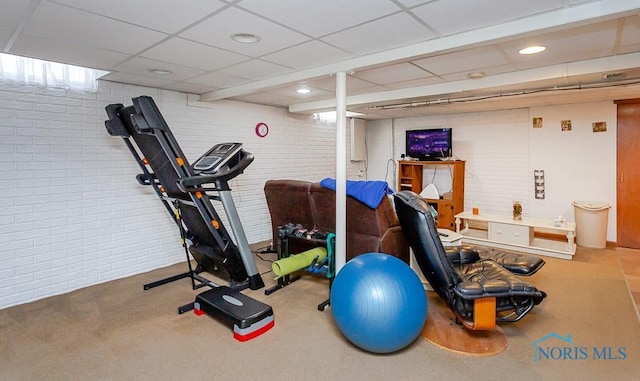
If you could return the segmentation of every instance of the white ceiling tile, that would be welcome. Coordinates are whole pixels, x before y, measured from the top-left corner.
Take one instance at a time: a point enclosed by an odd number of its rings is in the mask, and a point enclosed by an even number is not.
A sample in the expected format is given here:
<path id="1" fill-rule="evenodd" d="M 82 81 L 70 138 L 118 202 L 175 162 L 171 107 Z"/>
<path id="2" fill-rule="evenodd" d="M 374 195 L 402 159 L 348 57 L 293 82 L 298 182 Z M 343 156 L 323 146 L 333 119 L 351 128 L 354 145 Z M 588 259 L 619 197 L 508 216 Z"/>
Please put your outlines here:
<path id="1" fill-rule="evenodd" d="M 620 41 L 620 46 L 632 45 L 640 43 L 640 16 L 634 16 L 626 18 L 622 32 L 622 35 Z"/>
<path id="2" fill-rule="evenodd" d="M 475 48 L 431 57 L 414 61 L 413 63 L 437 75 L 441 75 L 453 73 L 474 71 L 489 67 L 496 65 L 504 65 L 509 63 L 499 50 L 493 46 L 487 46 L 485 47 Z"/>
<path id="3" fill-rule="evenodd" d="M 25 33 L 21 33 L 8 53 L 18 55 L 45 60 L 104 70 L 111 70 L 116 64 L 125 60 L 128 56 L 124 54 L 107 50 L 99 49 L 81 44 L 70 44 L 63 41 L 47 39 L 43 37 L 30 35 Z"/>
<path id="4" fill-rule="evenodd" d="M 164 80 L 157 78 L 147 77 L 143 76 L 120 72 L 112 72 L 101 78 L 104 80 L 116 82 L 136 85 L 140 86 L 160 88 L 172 82 L 168 80 Z"/>
<path id="5" fill-rule="evenodd" d="M 622 46 L 619 50 L 618 53 L 618 54 L 622 54 L 639 52 L 640 50 L 640 43 L 637 44 L 627 45 Z"/>
<path id="6" fill-rule="evenodd" d="M 348 75 L 346 78 L 346 82 L 347 94 L 351 95 L 352 94 L 359 93 L 365 89 L 369 89 L 376 88 L 375 92 L 384 90 L 383 86 L 378 86 L 356 77 L 352 75 Z M 304 82 L 312 87 L 325 90 L 335 94 L 336 84 L 336 76 L 327 76 L 325 77 L 317 78 L 310 80 Z"/>
<path id="7" fill-rule="evenodd" d="M 249 58 L 245 56 L 206 45 L 176 37 L 173 37 L 142 53 L 141 56 L 167 62 L 186 65 L 196 68 L 208 71 L 214 70 L 248 60 Z"/>
<path id="8" fill-rule="evenodd" d="M 49 38 L 68 42 L 70 44 L 80 44 L 127 53 L 137 53 L 151 44 L 155 43 L 166 37 L 165 34 L 134 26 L 129 24 L 49 2 L 42 2 L 36 9 L 33 15 L 29 20 L 24 29 L 25 32 Z"/>
<path id="9" fill-rule="evenodd" d="M 175 82 L 164 86 L 163 88 L 169 90 L 192 94 L 203 94 L 212 91 L 217 89 L 213 86 L 209 86 L 184 82 Z"/>
<path id="10" fill-rule="evenodd" d="M 434 76 L 429 77 L 417 79 L 406 81 L 392 83 L 384 85 L 386 89 L 399 89 L 417 87 L 431 85 L 444 82 L 442 78 Z"/>
<path id="11" fill-rule="evenodd" d="M 281 75 L 287 73 L 292 72 L 293 70 L 284 66 L 275 64 L 257 59 L 254 59 L 249 61 L 244 62 L 219 70 L 220 73 L 227 74 L 237 77 L 245 78 L 255 80 L 263 79 L 277 75 Z"/>
<path id="12" fill-rule="evenodd" d="M 461 32 L 502 23 L 562 7 L 562 0 L 484 0 L 480 1 L 458 0 L 449 0 L 445 1 L 436 1 L 412 9 L 412 12 L 423 20 L 441 35 L 449 35 Z"/>
<path id="13" fill-rule="evenodd" d="M 1 7 L 2 11 L 0 13 L 0 26 L 5 27 L 12 28 L 12 29 L 17 27 L 29 5 L 31 1 L 29 0 L 13 0 L 11 1 L 3 1 Z"/>
<path id="14" fill-rule="evenodd" d="M 196 84 L 210 86 L 218 88 L 223 88 L 240 85 L 249 82 L 249 80 L 245 78 L 235 77 L 231 75 L 218 72 L 212 72 L 196 77 L 190 79 L 185 82 Z"/>
<path id="15" fill-rule="evenodd" d="M 257 57 L 301 43 L 309 39 L 304 35 L 240 9 L 234 8 L 229 8 L 183 32 L 179 36 L 196 41 L 253 57 Z M 254 34 L 260 37 L 260 41 L 252 44 L 240 43 L 233 41 L 230 36 L 235 33 L 247 33 Z"/>
<path id="16" fill-rule="evenodd" d="M 398 2 L 407 7 L 413 7 L 422 4 L 434 1 L 432 0 L 398 0 Z"/>
<path id="17" fill-rule="evenodd" d="M 272 105 L 281 107 L 285 107 L 292 103 L 296 103 L 294 99 L 290 97 L 277 94 L 267 91 L 261 91 L 240 96 L 231 98 L 231 99 L 244 102 L 251 103 L 268 105 Z"/>
<path id="18" fill-rule="evenodd" d="M 385 85 L 396 82 L 406 81 L 429 77 L 432 77 L 433 75 L 418 67 L 409 63 L 400 63 L 398 64 L 390 65 L 372 69 L 357 72 L 353 75 L 357 77 L 379 85 Z"/>
<path id="19" fill-rule="evenodd" d="M 180 5 L 173 0 L 120 0 L 98 1 L 76 0 L 55 0 L 56 2 L 94 13 L 148 28 L 172 34 L 184 28 L 199 19 L 222 8 L 226 4 L 217 0 L 189 0 L 188 6 Z"/>
<path id="20" fill-rule="evenodd" d="M 354 95 L 356 95 L 374 93 L 380 92 L 388 90 L 388 88 L 377 85 L 368 84 L 370 86 L 355 89 L 351 89 L 347 88 L 347 93 L 349 96 Z"/>
<path id="21" fill-rule="evenodd" d="M 571 31 L 556 32 L 512 41 L 501 44 L 502 48 L 512 61 L 516 63 L 519 68 L 528 68 L 538 66 L 569 62 L 611 54 L 615 45 L 617 30 L 617 22 L 613 20 L 572 29 Z M 518 50 L 532 44 L 544 45 L 547 49 L 541 53 L 530 55 L 518 55 Z"/>
<path id="22" fill-rule="evenodd" d="M 323 66 L 350 60 L 348 65 L 338 65 L 355 71 L 347 79 L 347 95 L 353 95 L 423 86 L 430 95 L 450 81 L 492 84 L 490 77 L 495 74 L 609 55 L 640 52 L 640 19 L 634 1 L 594 0 L 327 0 L 192 0 L 183 5 L 173 0 L 3 0 L 0 10 L 0 46 L 7 47 L 16 27 L 24 19 L 24 30 L 19 32 L 8 53 L 113 71 L 115 66 L 122 71 L 109 74 L 106 79 L 190 93 L 209 92 L 239 85 L 246 85 L 218 94 L 239 94 L 243 89 L 254 88 L 252 93 L 239 97 L 246 101 L 285 107 L 289 104 L 335 98 L 335 76 Z M 541 30 L 527 34 L 538 38 L 505 37 L 500 44 L 480 49 L 476 46 L 466 53 L 450 54 L 463 43 L 447 43 L 469 37 L 472 33 L 439 41 L 433 32 L 448 33 L 476 28 L 473 34 L 509 29 L 502 23 L 542 14 L 553 22 L 562 22 L 567 15 L 578 18 L 584 8 L 585 22 L 559 26 L 554 34 Z M 519 44 L 542 40 L 549 48 L 543 55 L 524 57 L 515 54 Z M 545 81 L 544 86 L 562 85 L 576 81 L 598 81 L 603 76 L 587 61 L 579 65 L 591 70 L 592 77 L 564 78 Z M 257 44 L 243 45 L 232 42 L 229 37 L 233 32 L 256 33 L 263 39 Z M 516 80 L 514 85 L 502 85 L 500 91 L 539 85 L 541 80 L 521 84 Z M 487 78 L 478 82 L 467 81 L 468 71 L 485 71 Z M 293 92 L 294 86 L 303 83 L 315 91 L 305 97 Z M 407 62 L 417 59 L 438 76 L 429 76 Z M 148 73 L 153 66 L 173 71 L 169 78 Z M 443 112 L 459 112 L 468 106 L 429 108 Z M 308 72 L 316 78 L 300 77 L 295 70 L 313 68 Z M 627 71 L 629 78 L 640 78 L 640 74 L 631 68 Z M 406 116 L 423 112 L 402 110 L 397 115 Z M 614 5 L 626 11 L 611 14 Z M 407 53 L 404 58 L 388 50 Z M 600 19 L 609 20 L 610 25 L 599 24 Z M 272 89 L 272 82 L 284 84 Z M 471 92 L 461 92 L 450 96 L 460 96 Z M 183 30 L 185 37 L 174 35 Z M 478 89 L 472 93 L 492 90 Z M 380 62 L 386 56 L 390 62 Z"/>
<path id="23" fill-rule="evenodd" d="M 321 42 L 317 41 L 311 41 L 306 43 L 299 45 L 262 57 L 265 60 L 285 66 L 297 69 L 302 69 L 315 67 L 344 60 L 353 57 L 350 54 Z"/>
<path id="24" fill-rule="evenodd" d="M 239 6 L 288 26 L 296 30 L 314 37 L 318 37 L 339 31 L 346 28 L 400 11 L 399 7 L 387 0 L 359 0 L 337 1 L 299 0 L 278 0 L 277 2 L 260 0 L 243 0 Z"/>
<path id="25" fill-rule="evenodd" d="M 114 67 L 116 71 L 168 80 L 169 81 L 177 81 L 192 78 L 204 74 L 205 70 L 196 69 L 188 67 L 149 59 L 140 57 L 135 57 L 127 61 Z M 165 75 L 151 73 L 152 69 L 166 70 L 171 71 L 171 74 Z"/>
<path id="26" fill-rule="evenodd" d="M 399 13 L 366 23 L 344 31 L 322 38 L 322 40 L 347 51 L 361 55 L 409 45 L 431 39 L 437 36 L 413 18 L 405 13 Z"/>
<path id="27" fill-rule="evenodd" d="M 13 29 L 5 27 L 0 26 L 0 51 L 2 51 L 1 47 L 2 48 L 4 48 L 10 39 L 13 33 Z"/>

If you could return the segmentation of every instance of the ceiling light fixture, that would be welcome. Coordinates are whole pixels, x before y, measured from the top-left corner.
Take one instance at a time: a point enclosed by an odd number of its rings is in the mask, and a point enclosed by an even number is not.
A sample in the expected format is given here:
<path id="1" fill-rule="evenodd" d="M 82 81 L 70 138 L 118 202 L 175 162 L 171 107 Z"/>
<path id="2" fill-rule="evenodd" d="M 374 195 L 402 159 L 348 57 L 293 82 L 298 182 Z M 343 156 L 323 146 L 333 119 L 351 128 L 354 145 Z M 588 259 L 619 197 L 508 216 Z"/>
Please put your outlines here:
<path id="1" fill-rule="evenodd" d="M 161 75 L 169 75 L 173 73 L 169 70 L 161 69 L 149 69 L 150 72 L 154 74 Z"/>
<path id="2" fill-rule="evenodd" d="M 237 42 L 247 44 L 256 43 L 260 41 L 260 37 L 254 34 L 248 33 L 236 33 L 231 35 L 231 39 L 232 39 Z"/>
<path id="3" fill-rule="evenodd" d="M 547 49 L 546 48 L 545 46 L 541 46 L 537 45 L 535 46 L 530 46 L 519 50 L 519 54 L 526 55 L 539 53 Z"/>
<path id="4" fill-rule="evenodd" d="M 298 88 L 296 91 L 297 93 L 302 94 L 307 94 L 311 93 L 311 90 L 307 88 Z"/>
<path id="5" fill-rule="evenodd" d="M 473 79 L 480 79 L 485 77 L 485 73 L 483 72 L 472 72 L 468 74 L 468 78 Z"/>

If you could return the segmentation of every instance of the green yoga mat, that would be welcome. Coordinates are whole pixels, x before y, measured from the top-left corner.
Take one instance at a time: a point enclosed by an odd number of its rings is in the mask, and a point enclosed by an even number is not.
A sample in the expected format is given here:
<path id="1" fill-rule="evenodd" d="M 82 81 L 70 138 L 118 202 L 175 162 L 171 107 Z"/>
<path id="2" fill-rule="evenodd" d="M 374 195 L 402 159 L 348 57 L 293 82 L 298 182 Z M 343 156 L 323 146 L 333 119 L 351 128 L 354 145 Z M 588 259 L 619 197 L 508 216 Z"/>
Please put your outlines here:
<path id="1" fill-rule="evenodd" d="M 314 258 L 318 257 L 316 262 L 322 261 L 327 255 L 327 250 L 323 247 L 318 247 L 284 258 L 273 262 L 272 267 L 273 271 L 277 278 L 284 276 L 308 266 L 313 262 Z"/>

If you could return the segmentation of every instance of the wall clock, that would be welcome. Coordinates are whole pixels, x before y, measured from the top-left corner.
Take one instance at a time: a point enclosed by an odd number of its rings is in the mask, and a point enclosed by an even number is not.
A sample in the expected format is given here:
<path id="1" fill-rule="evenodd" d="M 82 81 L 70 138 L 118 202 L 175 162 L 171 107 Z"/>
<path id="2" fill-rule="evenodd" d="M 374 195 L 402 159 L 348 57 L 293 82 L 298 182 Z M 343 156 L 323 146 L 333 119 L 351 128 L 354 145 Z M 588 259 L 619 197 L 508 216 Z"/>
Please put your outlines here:
<path id="1" fill-rule="evenodd" d="M 266 137 L 269 131 L 269 128 L 267 124 L 263 122 L 261 122 L 256 125 L 255 130 L 256 135 L 260 137 Z"/>

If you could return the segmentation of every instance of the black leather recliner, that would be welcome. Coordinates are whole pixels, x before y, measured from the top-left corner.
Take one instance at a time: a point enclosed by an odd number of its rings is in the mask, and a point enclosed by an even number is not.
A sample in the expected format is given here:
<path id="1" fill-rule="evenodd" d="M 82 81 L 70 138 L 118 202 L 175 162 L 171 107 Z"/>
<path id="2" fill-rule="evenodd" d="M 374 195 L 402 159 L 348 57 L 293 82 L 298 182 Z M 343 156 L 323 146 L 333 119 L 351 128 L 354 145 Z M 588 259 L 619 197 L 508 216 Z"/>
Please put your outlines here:
<path id="1" fill-rule="evenodd" d="M 469 329 L 480 330 L 494 329 L 496 322 L 514 322 L 521 319 L 546 297 L 546 293 L 525 282 L 493 260 L 476 258 L 474 253 L 463 250 L 452 250 L 448 256 L 441 241 L 428 204 L 416 193 L 409 191 L 401 191 L 394 195 L 395 208 L 404 233 L 421 270 L 435 292 L 444 300 L 455 315 L 457 320 Z"/>

